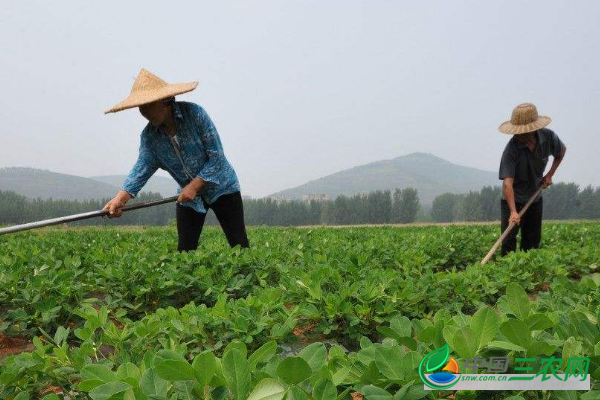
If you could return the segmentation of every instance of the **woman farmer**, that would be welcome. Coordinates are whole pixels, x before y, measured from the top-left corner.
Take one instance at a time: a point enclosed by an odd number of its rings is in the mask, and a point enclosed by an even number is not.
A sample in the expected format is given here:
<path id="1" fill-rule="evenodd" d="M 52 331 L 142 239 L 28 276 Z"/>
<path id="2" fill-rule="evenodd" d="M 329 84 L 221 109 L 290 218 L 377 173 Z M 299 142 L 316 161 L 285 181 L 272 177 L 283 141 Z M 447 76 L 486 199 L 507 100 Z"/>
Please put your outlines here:
<path id="1" fill-rule="evenodd" d="M 104 113 L 111 113 L 139 106 L 139 111 L 149 122 L 142 131 L 138 158 L 119 192 L 103 208 L 109 211 L 109 217 L 119 217 L 123 214 L 119 209 L 138 193 L 156 171 L 160 168 L 168 172 L 180 186 L 176 209 L 179 252 L 197 249 L 208 207 L 213 209 L 231 247 L 238 245 L 245 247 L 249 246 L 245 227 L 239 181 L 233 168 L 225 156 L 217 130 L 205 110 L 195 103 L 175 101 L 174 96 L 194 90 L 199 82 L 169 84 L 143 68 L 136 77 L 130 96 Z"/>

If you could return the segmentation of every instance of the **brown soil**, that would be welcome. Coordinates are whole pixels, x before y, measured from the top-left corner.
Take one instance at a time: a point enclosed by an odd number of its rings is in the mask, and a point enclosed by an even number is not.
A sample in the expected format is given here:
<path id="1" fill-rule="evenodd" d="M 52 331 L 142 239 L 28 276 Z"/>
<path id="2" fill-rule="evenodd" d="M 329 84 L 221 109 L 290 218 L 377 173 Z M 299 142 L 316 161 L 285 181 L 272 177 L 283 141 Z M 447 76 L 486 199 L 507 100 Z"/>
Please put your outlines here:
<path id="1" fill-rule="evenodd" d="M 423 222 L 404 224 L 366 224 L 344 225 L 313 225 L 299 226 L 296 228 L 350 228 L 373 227 L 416 227 L 439 226 L 460 226 L 473 225 L 477 226 L 482 225 L 499 225 L 499 221 L 481 221 L 479 222 L 453 222 L 443 223 L 427 222 Z"/>
<path id="2" fill-rule="evenodd" d="M 529 293 L 528 296 L 529 300 L 533 302 L 537 301 L 539 297 L 540 296 L 536 293 Z"/>
<path id="3" fill-rule="evenodd" d="M 538 291 L 545 292 L 549 291 L 550 289 L 550 284 L 548 283 L 540 283 L 538 286 Z"/>
<path id="4" fill-rule="evenodd" d="M 311 331 L 318 324 L 315 322 L 313 322 L 303 326 L 298 326 L 293 330 L 293 334 L 296 336 L 300 336 L 305 334 Z"/>
<path id="5" fill-rule="evenodd" d="M 436 223 L 437 222 L 420 222 L 405 224 L 371 224 L 349 225 L 308 225 L 294 227 L 299 229 L 310 228 L 346 228 L 369 227 L 416 227 L 439 226 L 467 226 L 471 225 L 475 226 L 484 225 L 499 225 L 499 221 L 464 221 L 462 222 Z M 119 230 L 136 232 L 152 229 L 159 229 L 165 227 L 127 225 L 109 226 L 71 226 L 67 224 L 48 227 L 35 230 L 41 234 L 54 231 L 81 230 Z M 576 224 L 582 222 L 595 223 L 599 223 L 600 220 L 594 219 L 575 219 L 573 220 L 545 220 L 544 223 Z M 209 226 L 210 230 L 215 227 Z M 168 226 L 170 228 L 175 228 Z"/>
<path id="6" fill-rule="evenodd" d="M 299 226 L 295 228 L 349 228 L 372 227 L 408 227 L 406 228 L 417 227 L 439 226 L 443 227 L 448 226 L 479 226 L 500 225 L 500 221 L 464 221 L 460 222 L 450 222 L 446 223 L 426 222 L 417 222 L 405 224 L 368 224 L 346 225 L 313 225 Z M 544 223 L 567 224 L 575 224 L 584 222 L 593 223 L 598 223 L 600 220 L 544 220 Z"/>
<path id="7" fill-rule="evenodd" d="M 53 386 L 49 384 L 48 385 L 48 386 L 40 392 L 40 397 L 42 397 L 48 394 L 53 393 L 57 395 L 62 395 L 63 393 L 62 389 L 61 388 L 57 386 Z"/>
<path id="8" fill-rule="evenodd" d="M 82 297 L 85 299 L 89 299 L 94 298 L 98 300 L 99 302 L 103 302 L 105 300 L 106 296 L 106 294 L 101 292 L 91 292 L 86 294 Z M 101 307 L 97 306 L 95 303 L 91 305 L 98 310 Z"/>
<path id="9" fill-rule="evenodd" d="M 23 338 L 15 337 L 8 337 L 0 333 L 0 360 L 8 356 L 19 353 L 33 351 L 35 347 L 32 342 L 27 340 Z"/>
<path id="10" fill-rule="evenodd" d="M 578 272 L 570 272 L 568 275 L 571 280 L 576 281 L 580 281 L 582 279 L 582 275 Z"/>
<path id="11" fill-rule="evenodd" d="M 302 326 L 297 326 L 293 331 L 293 335 L 298 338 L 301 343 L 309 343 L 326 340 L 326 336 L 322 334 L 311 332 L 319 323 L 313 322 Z"/>
<path id="12" fill-rule="evenodd" d="M 355 400 L 363 400 L 364 398 L 363 394 L 362 394 L 358 392 L 352 392 L 351 395 L 352 399 Z"/>
<path id="13" fill-rule="evenodd" d="M 103 344 L 98 348 L 98 352 L 105 358 L 106 358 L 110 357 L 113 354 L 115 350 L 114 347 L 113 347 L 109 345 Z"/>

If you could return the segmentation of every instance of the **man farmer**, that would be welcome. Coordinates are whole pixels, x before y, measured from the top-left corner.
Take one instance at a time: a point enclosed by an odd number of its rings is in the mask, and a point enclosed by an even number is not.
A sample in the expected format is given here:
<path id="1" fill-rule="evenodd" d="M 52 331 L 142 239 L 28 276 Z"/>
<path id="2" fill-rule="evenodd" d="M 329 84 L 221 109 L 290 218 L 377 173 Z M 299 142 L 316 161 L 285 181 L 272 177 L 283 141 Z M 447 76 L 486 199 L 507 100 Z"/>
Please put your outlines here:
<path id="1" fill-rule="evenodd" d="M 528 103 L 517 106 L 513 111 L 511 120 L 503 123 L 499 128 L 500 132 L 514 135 L 506 146 L 502 155 L 499 171 L 499 179 L 503 180 L 501 207 L 501 233 L 507 228 L 510 222 L 515 222 L 516 226 L 502 243 L 501 254 L 505 255 L 509 252 L 516 250 L 516 237 L 520 225 L 521 231 L 520 249 L 524 251 L 534 248 L 539 248 L 541 239 L 543 200 L 540 193 L 524 215 L 520 219 L 518 213 L 540 186 L 547 189 L 552 183 L 552 178 L 560 164 L 566 152 L 566 147 L 555 133 L 549 129 L 545 128 L 551 121 L 549 117 L 539 116 L 535 105 Z M 544 175 L 549 155 L 553 155 L 553 162 L 548 172 Z"/>
<path id="2" fill-rule="evenodd" d="M 136 196 L 153 174 L 160 168 L 168 172 L 180 186 L 176 209 L 179 252 L 197 249 L 208 207 L 213 209 L 231 247 L 237 246 L 249 247 L 245 226 L 240 186 L 235 171 L 225 156 L 217 130 L 205 110 L 197 104 L 176 101 L 174 96 L 194 90 L 199 82 L 169 84 L 143 68 L 136 77 L 130 96 L 104 113 L 110 113 L 136 107 L 149 122 L 142 131 L 138 158 L 119 192 L 103 208 L 109 210 L 109 217 L 119 217 L 123 214 L 119 209 L 130 199 Z"/>

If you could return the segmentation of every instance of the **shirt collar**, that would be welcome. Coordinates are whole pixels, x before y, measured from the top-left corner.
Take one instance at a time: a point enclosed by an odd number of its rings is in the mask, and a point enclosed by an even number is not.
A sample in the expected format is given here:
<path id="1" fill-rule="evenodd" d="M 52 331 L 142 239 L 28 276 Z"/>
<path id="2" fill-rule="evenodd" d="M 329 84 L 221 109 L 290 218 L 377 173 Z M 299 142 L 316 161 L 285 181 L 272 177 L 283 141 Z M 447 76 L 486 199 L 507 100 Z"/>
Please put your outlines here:
<path id="1" fill-rule="evenodd" d="M 173 102 L 171 106 L 173 111 L 173 114 L 176 120 L 183 120 L 183 113 L 181 109 L 181 107 L 178 102 Z M 158 133 L 162 133 L 166 134 L 160 126 L 153 127 L 153 129 Z"/>
<path id="2" fill-rule="evenodd" d="M 539 144 L 544 143 L 546 139 L 546 135 L 542 134 L 542 129 L 539 129 L 537 132 L 537 139 Z"/>
<path id="3" fill-rule="evenodd" d="M 536 142 L 536 147 L 541 144 L 545 142 L 545 135 L 543 135 L 541 129 L 540 129 L 536 131 L 536 138 L 537 144 Z M 517 148 L 521 149 L 526 147 L 528 146 L 524 143 L 519 142 L 516 138 L 514 138 Z"/>
<path id="4" fill-rule="evenodd" d="M 181 120 L 183 119 L 183 114 L 181 110 L 181 108 L 178 102 L 173 102 L 172 105 L 173 110 L 175 118 Z"/>

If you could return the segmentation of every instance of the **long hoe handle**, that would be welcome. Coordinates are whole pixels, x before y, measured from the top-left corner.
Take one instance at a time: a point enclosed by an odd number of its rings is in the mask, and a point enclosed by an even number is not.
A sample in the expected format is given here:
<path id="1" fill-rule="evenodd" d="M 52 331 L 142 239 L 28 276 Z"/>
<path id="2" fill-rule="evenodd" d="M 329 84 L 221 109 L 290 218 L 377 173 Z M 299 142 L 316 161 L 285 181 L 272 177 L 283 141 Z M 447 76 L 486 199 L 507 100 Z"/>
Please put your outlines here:
<path id="1" fill-rule="evenodd" d="M 79 214 L 40 221 L 18 225 L 0 229 L 0 235 L 12 233 L 39 228 L 54 225 L 88 219 L 96 217 L 104 216 L 108 214 L 108 210 L 98 210 Z M 178 196 L 174 196 L 168 198 L 141 203 L 131 205 L 120 208 L 123 212 L 125 212 L 149 207 L 167 203 L 174 202 L 178 199 Z"/>
<path id="2" fill-rule="evenodd" d="M 509 234 L 516 225 L 514 222 L 510 222 L 508 226 L 499 238 L 494 244 L 490 250 L 480 263 L 484 266 L 494 254 L 503 241 Z M 520 219 L 524 215 L 528 208 L 530 207 L 534 200 L 544 188 L 541 185 L 536 191 L 530 198 L 518 214 Z"/>

